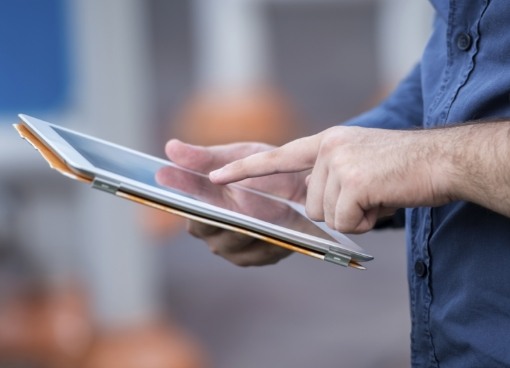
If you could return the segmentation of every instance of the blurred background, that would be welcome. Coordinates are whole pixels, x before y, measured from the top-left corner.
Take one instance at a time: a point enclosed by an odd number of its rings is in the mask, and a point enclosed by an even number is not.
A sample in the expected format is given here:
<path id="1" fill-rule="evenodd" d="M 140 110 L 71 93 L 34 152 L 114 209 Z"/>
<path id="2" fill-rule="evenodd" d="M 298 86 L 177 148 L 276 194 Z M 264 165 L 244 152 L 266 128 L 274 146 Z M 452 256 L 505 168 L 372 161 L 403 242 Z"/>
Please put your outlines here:
<path id="1" fill-rule="evenodd" d="M 275 266 L 242 269 L 212 255 L 202 243 L 187 234 L 180 219 L 135 205 L 69 180 L 51 170 L 37 153 L 18 137 L 12 126 L 20 112 L 163 157 L 165 141 L 174 136 L 196 144 L 216 144 L 242 140 L 257 140 L 277 144 L 335 125 L 369 108 L 386 95 L 419 57 L 432 21 L 428 1 L 381 0 L 1 0 L 0 5 L 0 367 L 98 367 L 190 368 L 311 367 L 409 367 L 409 334 L 404 237 L 401 230 L 376 231 L 352 238 L 376 257 L 365 272 L 346 269 L 296 254 Z"/>

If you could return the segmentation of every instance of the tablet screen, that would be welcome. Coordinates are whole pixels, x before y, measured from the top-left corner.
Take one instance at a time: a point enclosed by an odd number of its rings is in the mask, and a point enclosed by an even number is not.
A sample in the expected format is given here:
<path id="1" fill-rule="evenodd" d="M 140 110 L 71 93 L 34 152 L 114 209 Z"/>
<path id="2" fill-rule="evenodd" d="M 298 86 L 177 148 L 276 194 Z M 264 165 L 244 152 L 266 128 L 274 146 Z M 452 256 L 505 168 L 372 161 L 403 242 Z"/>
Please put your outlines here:
<path id="1" fill-rule="evenodd" d="M 355 252 L 363 252 L 358 246 L 341 234 L 337 234 L 328 229 L 323 230 L 300 212 L 290 206 L 284 201 L 277 200 L 258 192 L 244 189 L 238 185 L 217 185 L 210 182 L 207 175 L 197 173 L 156 158 L 144 155 L 77 134 L 52 126 L 53 129 L 91 164 L 98 168 L 140 183 L 174 193 L 227 210 L 242 214 L 266 223 L 270 227 L 275 225 L 319 238 L 334 244 L 342 244 Z M 328 248 L 323 244 L 320 248 Z M 325 230 L 333 234 L 328 234 Z"/>

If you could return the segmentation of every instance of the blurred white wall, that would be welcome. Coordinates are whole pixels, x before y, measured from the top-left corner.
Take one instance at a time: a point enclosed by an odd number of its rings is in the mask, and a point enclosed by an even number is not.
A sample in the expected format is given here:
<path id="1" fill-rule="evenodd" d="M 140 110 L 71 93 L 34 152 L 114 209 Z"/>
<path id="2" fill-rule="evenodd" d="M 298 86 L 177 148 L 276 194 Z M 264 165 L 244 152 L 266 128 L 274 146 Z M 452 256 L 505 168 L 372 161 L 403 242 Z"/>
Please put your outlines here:
<path id="1" fill-rule="evenodd" d="M 31 253 L 43 267 L 50 284 L 64 285 L 82 277 L 91 293 L 96 318 L 106 326 L 136 322 L 140 319 L 151 318 L 154 311 L 154 295 L 152 284 L 152 264 L 147 240 L 139 226 L 137 206 L 92 190 L 82 184 L 72 182 L 49 169 L 40 156 L 18 138 L 9 123 L 16 123 L 16 116 L 2 116 L 0 129 L 0 189 L 16 187 L 17 198 L 6 192 L 12 199 L 9 209 L 10 220 L 14 226 L 8 229 L 10 238 L 15 239 Z M 40 118 L 139 149 L 147 149 L 151 118 L 148 76 L 150 57 L 146 47 L 149 37 L 144 3 L 136 0 L 75 0 L 68 3 L 68 27 L 71 53 L 72 85 L 70 104 L 59 111 L 50 111 Z"/>
<path id="2" fill-rule="evenodd" d="M 93 134 L 125 145 L 143 150 L 147 148 L 150 131 L 150 102 L 148 76 L 150 57 L 146 48 L 148 37 L 144 3 L 137 0 L 81 0 L 75 2 L 74 16 L 76 20 L 77 45 L 76 49 L 79 87 L 76 126 Z M 120 323 L 135 319 L 151 317 L 154 297 L 151 280 L 150 248 L 138 224 L 136 205 L 88 189 L 81 191 L 78 206 L 82 244 L 82 253 L 86 262 L 86 272 L 94 293 L 98 316 L 105 324 Z"/>
<path id="3" fill-rule="evenodd" d="M 424 0 L 411 1 L 401 0 L 379 0 L 378 7 L 377 34 L 376 33 L 378 57 L 378 65 L 381 82 L 388 89 L 394 88 L 400 79 L 418 62 L 420 58 L 431 31 L 433 16 L 433 9 L 429 2 Z"/>

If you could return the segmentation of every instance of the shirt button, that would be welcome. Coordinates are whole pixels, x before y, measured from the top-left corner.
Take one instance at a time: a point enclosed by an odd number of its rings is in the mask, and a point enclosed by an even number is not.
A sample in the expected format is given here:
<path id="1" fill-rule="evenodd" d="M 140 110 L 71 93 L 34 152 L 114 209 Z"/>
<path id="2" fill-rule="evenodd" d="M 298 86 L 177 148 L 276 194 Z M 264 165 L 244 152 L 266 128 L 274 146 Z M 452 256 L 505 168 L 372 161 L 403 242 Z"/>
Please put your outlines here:
<path id="1" fill-rule="evenodd" d="M 427 273 L 427 268 L 426 264 L 422 261 L 416 261 L 414 269 L 415 269 L 415 272 L 418 277 L 424 277 Z"/>
<path id="2" fill-rule="evenodd" d="M 470 35 L 467 33 L 460 33 L 457 37 L 456 44 L 459 50 L 460 49 L 461 51 L 465 51 L 469 49 L 472 43 L 472 39 Z"/>

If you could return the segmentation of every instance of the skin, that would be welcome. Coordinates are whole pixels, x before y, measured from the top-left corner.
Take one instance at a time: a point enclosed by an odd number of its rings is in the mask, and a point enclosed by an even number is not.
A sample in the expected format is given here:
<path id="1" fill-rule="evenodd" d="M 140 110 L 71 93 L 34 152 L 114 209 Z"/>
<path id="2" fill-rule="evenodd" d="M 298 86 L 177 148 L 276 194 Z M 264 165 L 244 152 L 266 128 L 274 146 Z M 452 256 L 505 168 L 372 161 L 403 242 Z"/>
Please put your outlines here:
<path id="1" fill-rule="evenodd" d="M 255 266 L 275 263 L 292 253 L 287 250 L 244 235 L 193 221 L 187 221 L 187 229 L 190 234 L 205 241 L 211 252 L 218 255 L 239 266 Z M 177 140 L 171 140 L 166 144 L 165 151 L 169 159 L 181 166 L 203 173 L 207 173 L 237 159 L 244 158 L 254 153 L 272 150 L 274 146 L 258 143 L 242 143 L 219 146 L 203 147 L 186 144 Z M 303 184 L 307 173 L 278 174 L 278 181 L 271 176 L 260 178 L 243 180 L 241 184 L 257 190 L 265 191 L 291 200 L 304 203 L 306 195 L 306 188 Z M 175 176 L 167 176 L 164 169 L 157 173 L 156 180 L 163 185 L 172 183 L 175 187 Z M 244 207 L 257 208 L 258 203 L 252 203 L 242 198 Z M 270 192 L 266 188 L 271 188 Z"/>
<path id="2" fill-rule="evenodd" d="M 277 183 L 278 196 L 292 193 L 288 198 L 305 200 L 307 213 L 313 220 L 324 221 L 332 228 L 345 233 L 362 233 L 372 229 L 378 218 L 392 213 L 395 209 L 423 206 L 439 206 L 455 200 L 465 200 L 481 205 L 510 218 L 510 122 L 465 124 L 453 127 L 414 131 L 401 131 L 337 126 L 314 135 L 293 141 L 279 148 L 271 149 L 250 144 L 205 148 L 191 148 L 185 144 L 168 142 L 167 151 L 169 158 L 184 166 L 189 165 L 193 155 L 186 158 L 181 157 L 193 153 L 195 161 L 205 163 L 200 168 L 206 171 L 216 169 L 208 175 L 213 183 L 224 184 L 238 181 L 268 191 Z M 215 233 L 211 236 L 212 229 L 204 229 L 202 225 L 190 224 L 190 231 L 210 245 L 214 243 L 213 251 L 231 260 L 230 251 L 226 249 L 236 249 L 236 257 L 241 258 L 243 247 L 240 240 L 228 238 L 228 234 Z M 273 263 L 278 260 L 271 255 L 257 253 L 254 246 L 248 248 L 241 265 Z M 286 175 L 291 184 L 287 189 L 285 180 L 275 180 L 276 175 Z"/>

